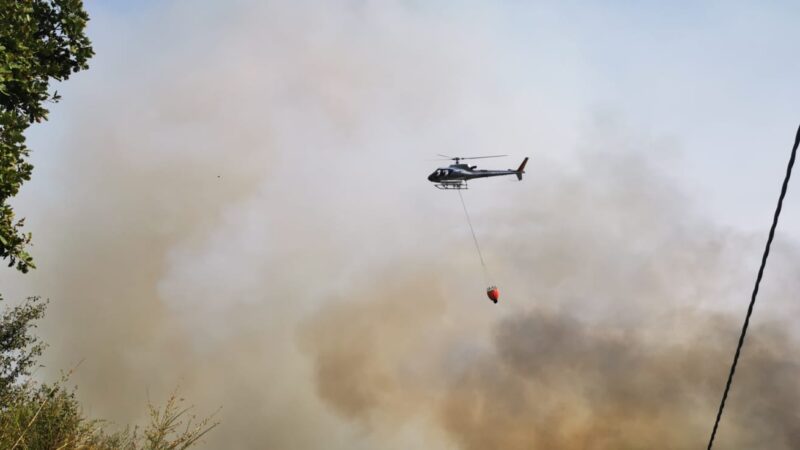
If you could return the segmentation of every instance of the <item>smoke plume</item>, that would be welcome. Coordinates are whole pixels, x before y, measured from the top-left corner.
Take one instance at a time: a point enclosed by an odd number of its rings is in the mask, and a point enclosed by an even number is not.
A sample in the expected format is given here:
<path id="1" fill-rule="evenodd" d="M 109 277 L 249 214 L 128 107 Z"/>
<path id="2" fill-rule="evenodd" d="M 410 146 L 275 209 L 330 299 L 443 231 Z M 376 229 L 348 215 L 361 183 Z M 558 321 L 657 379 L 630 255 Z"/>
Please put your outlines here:
<path id="1" fill-rule="evenodd" d="M 176 2 L 121 13 L 96 7 L 91 24 L 97 55 L 90 70 L 59 89 L 64 97 L 40 135 L 31 136 L 36 173 L 17 201 L 35 237 L 38 270 L 28 276 L 4 273 L 5 295 L 41 294 L 53 300 L 42 330 L 50 344 L 43 379 L 84 360 L 74 378 L 88 413 L 122 423 L 142 421 L 147 397 L 156 403 L 177 385 L 201 414 L 222 406 L 220 427 L 208 436 L 205 448 L 344 449 L 551 449 L 698 448 L 707 440 L 763 240 L 710 224 L 697 202 L 665 174 L 675 167 L 675 140 L 633 131 L 611 112 L 589 113 L 580 98 L 582 66 L 568 36 L 552 32 L 545 9 L 536 29 L 541 36 L 524 51 L 538 63 L 533 69 L 503 31 L 507 16 L 492 7 L 473 4 L 457 12 L 410 2 Z M 721 431 L 719 448 L 798 448 L 796 341 L 788 322 L 799 313 L 789 294 L 797 289 L 798 253 L 779 238 L 774 256 Z M 464 193 L 494 281 L 501 290 L 500 304 L 490 304 L 460 206 L 453 193 L 435 191 L 424 178 L 440 163 L 427 161 L 437 153 L 478 154 L 502 152 L 517 158 L 484 163 L 515 167 L 524 155 L 532 156 L 524 181 L 485 180 Z"/>

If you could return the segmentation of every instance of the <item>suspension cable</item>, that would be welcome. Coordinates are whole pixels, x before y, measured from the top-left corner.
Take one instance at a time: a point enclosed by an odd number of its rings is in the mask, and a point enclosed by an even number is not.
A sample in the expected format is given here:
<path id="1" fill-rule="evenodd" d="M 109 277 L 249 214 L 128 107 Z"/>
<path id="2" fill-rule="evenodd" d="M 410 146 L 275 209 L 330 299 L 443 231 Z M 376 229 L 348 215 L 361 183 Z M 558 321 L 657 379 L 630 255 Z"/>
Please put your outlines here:
<path id="1" fill-rule="evenodd" d="M 461 192 L 461 189 L 457 189 L 458 194 L 471 232 L 475 246 L 477 250 L 480 260 L 485 280 L 488 285 L 490 278 L 488 272 L 475 232 L 467 209 Z"/>
<path id="2" fill-rule="evenodd" d="M 798 128 L 797 134 L 788 164 L 777 206 L 775 212 L 760 266 L 743 326 L 729 374 L 708 445 L 706 450 L 711 450 L 713 445 L 714 441 L 729 392 L 743 345 L 745 337 L 763 275 L 780 214 L 782 209 L 782 205 L 786 194 L 800 139 L 800 128 Z"/>

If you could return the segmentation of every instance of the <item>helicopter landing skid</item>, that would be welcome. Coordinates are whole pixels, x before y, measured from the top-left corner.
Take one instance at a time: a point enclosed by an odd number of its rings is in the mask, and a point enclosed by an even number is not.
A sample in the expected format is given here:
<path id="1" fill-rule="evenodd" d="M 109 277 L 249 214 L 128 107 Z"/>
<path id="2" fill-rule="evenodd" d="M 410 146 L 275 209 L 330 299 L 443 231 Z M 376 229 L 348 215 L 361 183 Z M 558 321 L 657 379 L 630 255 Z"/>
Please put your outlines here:
<path id="1" fill-rule="evenodd" d="M 444 190 L 464 190 L 468 189 L 468 184 L 464 181 L 460 181 L 458 182 L 444 182 L 434 185 L 437 189 Z"/>

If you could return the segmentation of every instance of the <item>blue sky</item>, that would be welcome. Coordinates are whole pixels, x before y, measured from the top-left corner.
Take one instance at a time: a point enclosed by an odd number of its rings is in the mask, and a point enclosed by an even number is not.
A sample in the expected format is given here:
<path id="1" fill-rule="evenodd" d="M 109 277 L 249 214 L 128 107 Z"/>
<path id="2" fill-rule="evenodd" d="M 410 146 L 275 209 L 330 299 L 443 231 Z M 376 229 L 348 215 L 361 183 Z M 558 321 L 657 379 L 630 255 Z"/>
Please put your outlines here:
<path id="1" fill-rule="evenodd" d="M 794 85 L 800 66 L 795 56 L 800 48 L 800 32 L 795 25 L 800 8 L 791 2 L 511 2 L 343 2 L 351 7 L 391 5 L 389 9 L 405 9 L 444 23 L 453 21 L 489 35 L 491 40 L 483 51 L 499 54 L 505 63 L 501 68 L 485 67 L 490 76 L 514 89 L 563 93 L 567 117 L 579 121 L 598 111 L 610 111 L 631 127 L 653 135 L 673 138 L 679 159 L 672 171 L 700 198 L 709 215 L 717 221 L 750 230 L 760 230 L 767 224 L 793 133 L 799 118 L 800 91 Z M 91 29 L 98 48 L 114 51 L 114 32 L 100 22 L 106 16 L 123 25 L 131 18 L 130 35 L 150 18 L 175 8 L 183 12 L 168 19 L 173 22 L 203 20 L 203 7 L 181 8 L 181 2 L 89 2 L 86 7 L 94 18 Z M 784 230 L 796 229 L 800 222 L 800 209 L 790 196 Z M 192 37 L 180 37 L 182 47 L 191 48 Z M 209 44 L 198 36 L 197 46 Z M 313 9 L 314 2 L 299 2 Z M 247 3 L 235 2 L 230 10 Z M 100 53 L 95 64 L 106 56 Z"/>
<path id="2" fill-rule="evenodd" d="M 793 23 L 798 16 L 798 6 L 783 2 L 612 2 L 599 5 L 565 3 L 543 8 L 548 11 L 546 23 L 536 22 L 536 7 L 517 7 L 524 12 L 513 17 L 510 28 L 520 48 L 537 42 L 536 30 L 543 26 L 565 40 L 570 54 L 566 56 L 578 63 L 580 87 L 585 107 L 613 110 L 632 125 L 652 133 L 674 137 L 682 159 L 674 169 L 689 186 L 697 186 L 708 214 L 716 220 L 750 229 L 761 229 L 768 221 L 800 114 L 800 93 L 794 83 L 800 68 L 800 61 L 793 57 L 800 49 L 800 33 Z M 783 230 L 797 229 L 798 208 L 789 206 Z M 548 66 L 538 66 L 535 70 L 548 71 Z"/>

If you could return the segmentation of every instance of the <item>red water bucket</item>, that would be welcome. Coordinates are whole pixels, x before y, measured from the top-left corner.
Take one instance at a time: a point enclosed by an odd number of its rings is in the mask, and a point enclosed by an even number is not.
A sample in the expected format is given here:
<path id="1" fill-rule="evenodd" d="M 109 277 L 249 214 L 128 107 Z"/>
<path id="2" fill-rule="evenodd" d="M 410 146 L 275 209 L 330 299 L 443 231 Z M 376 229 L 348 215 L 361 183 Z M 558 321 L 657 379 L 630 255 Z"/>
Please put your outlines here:
<path id="1" fill-rule="evenodd" d="M 497 303 L 499 299 L 499 291 L 497 287 L 495 286 L 491 286 L 487 288 L 487 295 L 492 302 Z"/>

